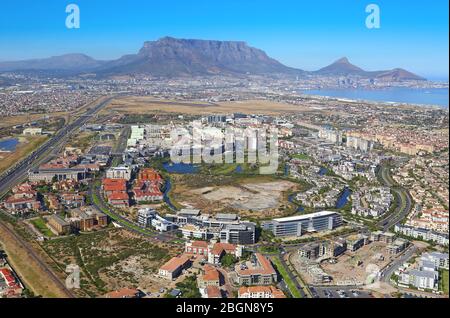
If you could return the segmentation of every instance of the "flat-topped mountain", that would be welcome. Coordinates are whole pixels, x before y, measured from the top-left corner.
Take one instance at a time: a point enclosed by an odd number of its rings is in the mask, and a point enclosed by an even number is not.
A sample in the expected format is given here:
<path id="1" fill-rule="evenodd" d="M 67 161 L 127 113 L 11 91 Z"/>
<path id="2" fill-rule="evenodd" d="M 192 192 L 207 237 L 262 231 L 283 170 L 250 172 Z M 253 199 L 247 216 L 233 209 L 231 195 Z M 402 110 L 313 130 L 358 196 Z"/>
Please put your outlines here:
<path id="1" fill-rule="evenodd" d="M 117 60 L 105 64 L 99 71 L 103 74 L 132 74 L 143 73 L 155 76 L 168 76 L 166 77 L 197 75 L 234 74 L 265 74 L 282 73 L 299 74 L 303 71 L 288 67 L 269 57 L 264 51 L 248 46 L 245 42 L 235 41 L 218 41 L 183 39 L 177 39 L 169 37 L 165 37 L 155 41 L 146 42 L 137 54 L 124 56 Z"/>
<path id="2" fill-rule="evenodd" d="M 391 81 L 414 80 L 425 80 L 425 79 L 405 70 L 397 68 L 392 70 L 380 71 L 366 71 L 361 68 L 350 63 L 347 58 L 341 58 L 332 64 L 313 72 L 308 72 L 298 69 L 289 67 L 270 57 L 264 51 L 252 47 L 241 41 L 224 41 L 189 39 L 178 39 L 170 37 L 164 37 L 158 40 L 145 42 L 138 53 L 126 55 L 118 59 L 109 61 L 99 61 L 83 54 L 69 54 L 42 59 L 7 62 L 0 62 L 0 71 L 30 71 L 44 74 L 48 73 L 66 75 L 74 75 L 86 73 L 91 73 L 101 77 L 108 77 L 120 75 L 148 75 L 158 77 L 178 77 L 220 75 L 244 76 L 249 75 L 278 75 L 301 76 L 305 75 L 326 76 L 344 76 L 355 75 L 365 78 L 370 78 Z"/>

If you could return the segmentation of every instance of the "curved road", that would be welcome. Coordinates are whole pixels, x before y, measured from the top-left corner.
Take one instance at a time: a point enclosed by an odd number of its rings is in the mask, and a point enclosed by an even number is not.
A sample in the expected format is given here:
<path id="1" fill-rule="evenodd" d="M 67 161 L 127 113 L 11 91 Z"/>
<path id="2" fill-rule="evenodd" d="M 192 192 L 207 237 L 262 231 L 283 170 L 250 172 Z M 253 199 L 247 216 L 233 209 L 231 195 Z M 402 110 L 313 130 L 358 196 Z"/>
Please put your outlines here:
<path id="1" fill-rule="evenodd" d="M 394 211 L 390 213 L 378 222 L 378 225 L 382 227 L 386 231 L 402 221 L 411 211 L 412 207 L 412 198 L 407 190 L 397 185 L 390 175 L 390 167 L 384 164 L 379 168 L 378 175 L 379 179 L 381 183 L 385 186 L 390 188 L 396 198 L 397 206 Z"/>

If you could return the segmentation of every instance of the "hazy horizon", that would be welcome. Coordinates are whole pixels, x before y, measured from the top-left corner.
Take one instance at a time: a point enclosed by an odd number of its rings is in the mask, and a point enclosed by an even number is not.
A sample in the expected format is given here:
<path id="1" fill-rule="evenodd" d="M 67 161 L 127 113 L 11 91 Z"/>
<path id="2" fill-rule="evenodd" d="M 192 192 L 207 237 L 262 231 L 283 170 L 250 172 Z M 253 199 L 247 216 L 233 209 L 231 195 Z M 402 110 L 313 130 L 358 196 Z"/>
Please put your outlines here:
<path id="1" fill-rule="evenodd" d="M 424 5 L 403 0 L 395 1 L 366 1 L 358 0 L 342 5 L 342 1 L 323 0 L 316 4 L 285 0 L 276 1 L 240 2 L 233 0 L 222 3 L 213 3 L 209 1 L 173 1 L 169 4 L 158 1 L 140 1 L 128 2 L 126 6 L 118 1 L 99 0 L 94 2 L 85 0 L 71 1 L 80 7 L 80 29 L 66 29 L 65 24 L 65 6 L 70 3 L 38 2 L 27 0 L 19 0 L 12 3 L 5 3 L 0 14 L 0 61 L 8 61 L 47 57 L 73 53 L 81 53 L 100 60 L 116 59 L 126 54 L 136 53 L 144 42 L 167 36 L 195 39 L 245 41 L 251 46 L 264 50 L 269 56 L 288 66 L 310 71 L 319 69 L 345 56 L 354 64 L 366 70 L 380 70 L 402 68 L 432 80 L 448 81 L 448 1 L 438 0 Z M 366 16 L 365 6 L 373 2 L 380 6 L 381 29 L 368 29 L 365 25 Z"/>

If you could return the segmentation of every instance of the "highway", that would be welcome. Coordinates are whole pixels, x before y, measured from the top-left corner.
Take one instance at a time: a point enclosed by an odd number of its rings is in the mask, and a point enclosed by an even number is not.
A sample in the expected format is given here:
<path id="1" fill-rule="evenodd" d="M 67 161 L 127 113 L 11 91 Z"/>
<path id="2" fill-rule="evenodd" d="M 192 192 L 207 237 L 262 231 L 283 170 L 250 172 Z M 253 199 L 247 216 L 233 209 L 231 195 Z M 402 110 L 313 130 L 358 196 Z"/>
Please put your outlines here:
<path id="1" fill-rule="evenodd" d="M 53 155 L 59 152 L 69 137 L 75 130 L 83 125 L 96 113 L 106 106 L 114 97 L 109 97 L 88 110 L 82 115 L 72 122 L 62 128 L 46 142 L 21 161 L 0 176 L 0 199 L 13 187 L 27 178 L 27 174 L 29 170 L 34 168 L 47 161 Z M 2 222 L 0 222 L 0 227 L 12 237 L 18 246 L 23 246 L 31 257 L 48 276 L 64 293 L 68 297 L 73 298 L 74 294 L 66 288 L 65 284 L 50 270 L 48 266 L 36 253 L 31 246 L 12 229 Z M 0 214 L 4 212 L 0 210 Z"/>
<path id="2" fill-rule="evenodd" d="M 386 231 L 402 221 L 410 212 L 412 208 L 412 200 L 411 196 L 407 190 L 397 185 L 390 175 L 390 168 L 386 165 L 382 165 L 379 169 L 378 174 L 379 180 L 387 187 L 391 188 L 397 202 L 397 206 L 394 211 L 390 213 L 385 217 L 378 222 L 378 225 L 382 227 Z"/>
<path id="3" fill-rule="evenodd" d="M 101 102 L 96 106 L 91 108 L 78 118 L 61 129 L 46 142 L 13 167 L 0 176 L 0 199 L 13 187 L 25 179 L 29 170 L 37 167 L 48 159 L 52 153 L 56 153 L 68 138 L 75 130 L 83 125 L 96 113 L 106 106 L 114 97 L 110 97 Z"/>

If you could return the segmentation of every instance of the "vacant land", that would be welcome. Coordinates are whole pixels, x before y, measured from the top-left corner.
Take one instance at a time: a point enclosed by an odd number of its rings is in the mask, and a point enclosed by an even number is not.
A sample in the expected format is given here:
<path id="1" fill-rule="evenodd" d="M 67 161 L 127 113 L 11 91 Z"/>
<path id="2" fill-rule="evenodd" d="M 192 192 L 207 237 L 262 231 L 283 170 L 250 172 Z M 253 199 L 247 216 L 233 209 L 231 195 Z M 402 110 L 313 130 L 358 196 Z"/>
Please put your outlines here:
<path id="1" fill-rule="evenodd" d="M 449 295 L 449 270 L 442 270 L 441 273 L 442 277 L 441 282 L 441 289 L 444 293 L 445 295 Z"/>
<path id="2" fill-rule="evenodd" d="M 109 291 L 126 287 L 143 289 L 143 290 L 155 292 L 168 284 L 156 275 L 158 268 L 166 261 L 180 251 L 180 247 L 166 243 L 153 243 L 138 236 L 121 229 L 109 229 L 103 231 L 47 241 L 43 246 L 46 251 L 59 266 L 63 268 L 70 264 L 75 264 L 80 267 L 81 275 L 81 289 L 76 292 L 81 296 L 97 297 Z"/>
<path id="3" fill-rule="evenodd" d="M 354 252 L 347 251 L 337 259 L 337 263 L 333 264 L 326 261 L 322 262 L 321 266 L 325 272 L 329 274 L 333 277 L 334 283 L 343 282 L 354 282 L 365 283 L 368 276 L 372 272 L 371 268 L 376 268 L 380 269 L 386 266 L 395 256 L 389 254 L 386 248 L 386 244 L 381 242 L 373 242 L 367 245 Z"/>
<path id="4" fill-rule="evenodd" d="M 269 176 L 259 176 L 238 178 L 231 176 L 212 176 L 208 178 L 198 176 L 176 177 L 176 185 L 172 192 L 172 196 L 178 203 L 188 207 L 193 207 L 202 209 L 206 212 L 221 212 L 225 211 L 238 213 L 242 216 L 254 218 L 264 218 L 283 215 L 288 205 L 285 194 L 289 191 L 297 190 L 298 184 L 289 181 L 277 179 Z"/>
<path id="5" fill-rule="evenodd" d="M 66 293 L 49 277 L 49 275 L 34 258 L 30 255 L 23 242 L 19 240 L 3 227 L 9 225 L 0 225 L 0 241 L 2 244 L 3 248 L 8 256 L 8 259 L 20 277 L 28 288 L 32 290 L 35 295 L 41 295 L 42 297 L 55 298 L 67 297 Z"/>
<path id="6" fill-rule="evenodd" d="M 47 136 L 18 136 L 20 142 L 17 146 L 16 150 L 12 152 L 0 152 L 0 173 L 6 170 L 14 164 L 21 160 L 24 157 L 31 152 L 36 149 L 47 140 Z"/>
<path id="7" fill-rule="evenodd" d="M 192 101 L 158 100 L 148 97 L 127 97 L 116 99 L 101 112 L 106 113 L 113 111 L 124 114 L 127 113 L 140 114 L 152 112 L 155 113 L 168 113 L 191 114 L 199 115 L 215 113 L 222 114 L 226 114 L 238 112 L 248 114 L 264 114 L 271 115 L 283 113 L 296 113 L 302 111 L 308 111 L 307 107 L 262 100 L 241 101 L 229 102 L 212 103 Z"/>
<path id="8" fill-rule="evenodd" d="M 9 127 L 17 125 L 24 124 L 43 119 L 45 116 L 54 117 L 64 117 L 68 114 L 65 112 L 54 112 L 56 113 L 46 114 L 31 114 L 23 115 L 9 116 L 0 118 L 0 128 L 7 127 Z"/>

